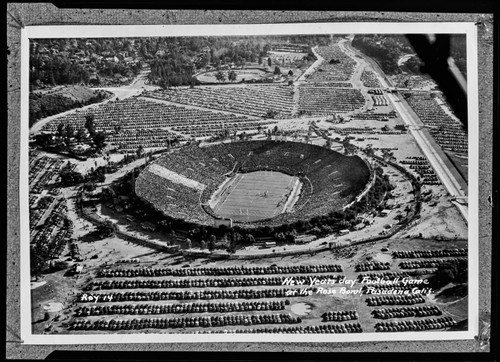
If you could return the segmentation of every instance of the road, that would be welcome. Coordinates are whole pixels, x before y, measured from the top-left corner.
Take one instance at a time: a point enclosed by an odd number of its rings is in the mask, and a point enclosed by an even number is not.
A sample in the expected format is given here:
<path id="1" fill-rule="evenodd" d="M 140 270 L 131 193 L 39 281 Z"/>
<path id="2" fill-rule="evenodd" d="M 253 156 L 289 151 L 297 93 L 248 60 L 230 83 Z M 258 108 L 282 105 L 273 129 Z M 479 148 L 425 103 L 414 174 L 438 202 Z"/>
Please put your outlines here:
<path id="1" fill-rule="evenodd" d="M 90 105 L 79 108 L 72 109 L 40 120 L 33 125 L 30 130 L 31 135 L 38 133 L 46 124 L 55 119 L 77 112 L 83 112 L 89 109 L 97 108 L 109 102 L 119 99 L 123 99 L 139 95 L 144 90 L 151 90 L 158 89 L 159 87 L 146 84 L 146 79 L 149 72 L 148 70 L 142 70 L 130 85 L 118 87 L 103 87 L 89 88 L 93 90 L 105 90 L 114 94 L 113 96 L 99 103 L 94 103 Z"/>
<path id="2" fill-rule="evenodd" d="M 463 197 L 467 195 L 466 191 L 462 189 L 459 183 L 453 174 L 447 166 L 443 157 L 446 157 L 443 152 L 438 152 L 432 144 L 429 134 L 422 129 L 423 123 L 401 100 L 397 94 L 386 93 L 385 95 L 393 105 L 409 129 L 423 153 L 433 168 L 446 189 L 451 196 Z M 344 44 L 346 50 L 363 58 L 376 74 L 383 88 L 388 88 L 393 86 L 385 74 L 374 60 L 353 48 L 349 41 Z M 456 203 L 455 204 L 465 219 L 468 220 L 468 206 Z"/>

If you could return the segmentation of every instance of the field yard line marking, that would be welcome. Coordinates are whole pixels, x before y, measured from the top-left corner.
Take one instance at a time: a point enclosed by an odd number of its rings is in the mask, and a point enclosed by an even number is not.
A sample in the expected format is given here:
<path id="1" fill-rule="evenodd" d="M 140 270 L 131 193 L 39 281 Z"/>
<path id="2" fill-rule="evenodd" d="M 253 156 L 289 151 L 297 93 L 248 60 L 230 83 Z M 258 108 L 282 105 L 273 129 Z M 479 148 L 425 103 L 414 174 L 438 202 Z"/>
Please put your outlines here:
<path id="1" fill-rule="evenodd" d="M 236 183 L 236 184 L 230 186 L 233 186 L 233 191 L 239 183 L 240 183 L 244 176 L 243 174 L 238 174 L 239 177 Z M 226 202 L 230 195 L 230 193 L 229 193 L 224 200 L 220 206 L 218 206 L 218 212 L 220 213 L 221 210 L 223 206 Z"/>

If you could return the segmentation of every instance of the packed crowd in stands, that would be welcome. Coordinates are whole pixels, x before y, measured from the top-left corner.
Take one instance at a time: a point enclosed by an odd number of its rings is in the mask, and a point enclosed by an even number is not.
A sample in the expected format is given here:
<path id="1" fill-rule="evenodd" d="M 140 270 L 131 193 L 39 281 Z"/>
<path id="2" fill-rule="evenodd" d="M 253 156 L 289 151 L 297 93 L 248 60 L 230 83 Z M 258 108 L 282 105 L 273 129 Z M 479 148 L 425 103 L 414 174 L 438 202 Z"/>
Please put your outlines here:
<path id="1" fill-rule="evenodd" d="M 392 254 L 393 258 L 422 258 L 445 257 L 459 257 L 468 255 L 468 249 L 464 248 L 457 248 L 453 249 L 433 250 L 428 249 L 426 250 L 416 250 L 394 251 Z"/>
<path id="2" fill-rule="evenodd" d="M 291 288 L 281 288 L 265 289 L 245 288 L 247 289 L 227 290 L 208 290 L 192 291 L 193 290 L 161 292 L 159 291 L 129 292 L 117 292 L 102 294 L 98 294 L 99 301 L 110 300 L 114 302 L 127 301 L 147 301 L 170 300 L 187 300 L 210 299 L 252 299 L 275 298 L 282 298 L 287 297 L 291 294 L 298 298 L 303 295 L 295 293 L 297 289 Z M 82 293 L 77 296 L 77 302 L 84 303 L 97 302 L 87 297 L 87 293 Z"/>
<path id="3" fill-rule="evenodd" d="M 430 164 L 426 157 L 422 156 L 410 156 L 405 159 L 401 160 L 401 164 L 405 165 L 409 165 L 408 167 L 419 175 L 422 179 L 422 183 L 425 185 L 440 185 L 441 183 L 437 175 Z"/>
<path id="4" fill-rule="evenodd" d="M 223 143 L 205 147 L 190 146 L 160 158 L 154 163 L 204 185 L 205 189 L 201 193 L 194 189 L 153 173 L 148 166 L 136 180 L 136 194 L 145 199 L 167 214 L 178 218 L 195 220 L 200 223 L 213 224 L 213 218 L 200 206 L 200 202 L 205 203 L 230 172 L 237 169 L 246 172 L 261 170 L 271 170 L 280 171 L 294 175 L 305 175 L 311 183 L 311 195 L 302 194 L 301 198 L 307 197 L 309 202 L 301 204 L 301 208 L 289 213 L 280 215 L 268 222 L 268 224 L 278 224 L 287 221 L 301 220 L 325 214 L 330 211 L 341 208 L 342 204 L 350 202 L 364 187 L 370 176 L 370 171 L 360 157 L 347 157 L 339 153 L 318 146 L 295 142 L 254 141 L 250 142 L 241 142 Z"/>
<path id="5" fill-rule="evenodd" d="M 370 71 L 365 69 L 362 73 L 360 79 L 365 87 L 374 88 L 381 88 L 381 85 L 377 77 L 373 71 Z"/>
<path id="6" fill-rule="evenodd" d="M 157 329 L 168 328 L 214 327 L 233 325 L 246 325 L 273 324 L 292 324 L 301 322 L 300 318 L 291 316 L 290 314 L 280 313 L 282 314 L 260 314 L 246 315 L 202 316 L 190 317 L 168 318 L 146 318 L 126 320 L 100 320 L 92 322 L 89 320 L 80 320 L 71 324 L 70 329 L 75 330 L 125 330 L 136 329 L 157 328 Z"/>
<path id="7" fill-rule="evenodd" d="M 466 153 L 468 150 L 468 136 L 462 126 L 462 123 L 445 112 L 443 108 L 437 103 L 436 98 L 443 102 L 442 97 L 424 92 L 408 92 L 404 94 L 406 100 L 426 126 L 428 126 L 433 137 L 442 148 L 456 152 Z M 410 95 L 408 98 L 406 94 Z"/>
<path id="8" fill-rule="evenodd" d="M 419 294 L 404 294 L 402 295 L 387 295 L 370 297 L 366 299 L 367 305 L 370 306 L 395 305 L 410 305 L 422 303 L 425 303 L 425 300 L 423 296 Z"/>
<path id="9" fill-rule="evenodd" d="M 467 261 L 467 258 L 452 258 L 448 259 L 441 259 L 425 260 L 421 260 L 403 261 L 399 264 L 400 268 L 405 269 L 429 268 L 436 268 L 442 265 L 463 261 Z"/>
<path id="10" fill-rule="evenodd" d="M 358 312 L 354 310 L 350 310 L 346 311 L 330 311 L 326 312 L 322 315 L 323 319 L 323 322 L 336 321 L 342 321 L 355 320 L 359 318 Z"/>
<path id="11" fill-rule="evenodd" d="M 338 113 L 346 113 L 360 108 L 365 105 L 365 99 L 362 94 L 358 89 L 349 89 L 325 87 L 323 84 L 318 84 L 310 85 L 306 84 L 299 87 L 299 106 L 298 110 L 299 114 L 303 114 L 315 116 L 326 116 Z"/>
<path id="12" fill-rule="evenodd" d="M 213 220 L 203 210 L 200 205 L 200 191 L 169 180 L 145 169 L 139 176 L 136 181 L 135 187 L 135 191 L 138 196 L 145 199 L 159 209 L 166 212 L 174 218 L 183 219 L 189 218 L 203 224 L 213 223 Z"/>
<path id="13" fill-rule="evenodd" d="M 457 324 L 451 317 L 441 317 L 443 318 L 428 319 L 410 320 L 396 321 L 384 322 L 380 322 L 375 325 L 376 332 L 390 332 L 413 331 L 420 331 L 436 329 L 441 329 L 454 326 Z"/>
<path id="14" fill-rule="evenodd" d="M 293 89 L 287 86 L 277 85 L 267 85 L 261 86 L 253 85 L 251 86 L 225 87 L 208 87 L 182 88 L 144 92 L 142 96 L 183 104 L 249 115 L 257 117 L 263 117 L 271 110 L 277 113 L 277 118 L 286 118 L 292 116 L 293 106 Z"/>
<path id="15" fill-rule="evenodd" d="M 78 308 L 75 312 L 75 316 L 82 317 L 100 315 L 125 314 L 145 315 L 158 314 L 181 313 L 225 313 L 247 311 L 269 311 L 284 310 L 286 305 L 290 304 L 289 300 L 281 301 L 283 300 L 276 301 L 272 300 L 270 301 L 236 302 L 203 303 L 167 304 L 122 304 L 85 306 Z"/>
<path id="16" fill-rule="evenodd" d="M 101 269 L 96 277 L 102 277 L 106 278 L 115 277 L 140 277 L 145 276 L 149 277 L 162 276 L 215 276 L 238 275 L 255 275 L 276 274 L 297 273 L 295 274 L 312 273 L 342 272 L 342 266 L 335 264 L 319 264 L 315 265 L 292 265 L 280 266 L 276 265 L 268 266 L 242 266 L 220 267 L 190 268 L 157 268 L 123 269 Z"/>
<path id="17" fill-rule="evenodd" d="M 424 305 L 425 306 L 409 307 L 404 307 L 386 308 L 373 310 L 372 314 L 374 318 L 383 319 L 398 318 L 417 317 L 434 316 L 438 316 L 442 315 L 442 311 L 436 306 Z"/>
<path id="18" fill-rule="evenodd" d="M 321 82 L 344 81 L 349 81 L 354 73 L 356 62 L 350 57 L 342 51 L 338 43 L 333 43 L 327 46 L 319 46 L 317 49 L 317 53 L 325 59 L 315 71 L 315 72 L 308 76 L 306 76 L 307 82 Z"/>
<path id="19" fill-rule="evenodd" d="M 94 281 L 89 284 L 84 290 L 119 289 L 130 289 L 145 288 L 149 289 L 170 288 L 196 288 L 217 287 L 221 288 L 232 287 L 240 287 L 264 285 L 269 286 L 283 285 L 287 277 L 258 277 L 232 278 L 221 278 L 170 280 L 152 280 L 148 279 L 144 280 L 116 280 Z M 302 276 L 298 276 L 294 278 L 297 282 L 305 283 L 309 281 L 309 277 Z M 326 278 L 337 279 L 339 275 L 321 275 L 321 278 Z"/>
<path id="20" fill-rule="evenodd" d="M 355 266 L 355 271 L 358 272 L 362 272 L 370 270 L 389 270 L 391 266 L 389 262 L 384 263 L 376 261 L 371 261 L 373 262 L 368 262 L 357 264 Z"/>

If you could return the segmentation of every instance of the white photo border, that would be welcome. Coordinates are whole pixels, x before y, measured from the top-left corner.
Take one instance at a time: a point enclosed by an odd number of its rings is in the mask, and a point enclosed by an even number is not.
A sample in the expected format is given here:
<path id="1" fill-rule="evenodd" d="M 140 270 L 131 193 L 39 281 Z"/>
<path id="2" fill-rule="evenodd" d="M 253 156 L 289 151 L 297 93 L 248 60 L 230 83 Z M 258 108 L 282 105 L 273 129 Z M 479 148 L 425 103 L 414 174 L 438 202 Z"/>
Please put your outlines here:
<path id="1" fill-rule="evenodd" d="M 479 246 L 479 115 L 478 92 L 478 45 L 477 28 L 474 22 L 368 22 L 317 23 L 304 23 L 254 24 L 152 25 L 58 25 L 30 26 L 21 29 L 21 104 L 19 189 L 20 197 L 20 280 L 20 309 L 21 337 L 25 344 L 46 345 L 148 343 L 200 343 L 200 335 L 204 343 L 226 342 L 360 342 L 412 340 L 418 341 L 457 340 L 473 339 L 478 334 L 479 324 Z M 32 333 L 31 316 L 30 262 L 29 235 L 29 184 L 29 116 L 29 39 L 55 38 L 122 38 L 210 36 L 346 34 L 370 34 L 465 34 L 467 51 L 468 153 L 468 305 L 468 331 L 430 332 L 371 333 L 349 334 L 315 334 L 305 338 L 303 334 L 189 334 L 172 333 L 152 334 L 71 334 L 41 335 Z"/>

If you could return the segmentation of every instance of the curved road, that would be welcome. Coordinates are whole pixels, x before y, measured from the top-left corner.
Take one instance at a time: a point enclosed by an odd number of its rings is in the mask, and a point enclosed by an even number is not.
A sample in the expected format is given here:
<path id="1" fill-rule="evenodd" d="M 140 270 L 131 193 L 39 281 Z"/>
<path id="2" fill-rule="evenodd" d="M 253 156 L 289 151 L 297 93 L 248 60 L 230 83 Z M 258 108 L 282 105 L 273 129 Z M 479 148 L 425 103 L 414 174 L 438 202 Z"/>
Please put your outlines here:
<path id="1" fill-rule="evenodd" d="M 35 134 L 41 130 L 46 124 L 53 120 L 72 113 L 81 112 L 90 109 L 97 108 L 109 102 L 116 100 L 117 98 L 122 99 L 128 98 L 134 96 L 140 95 L 143 90 L 151 90 L 158 89 L 159 87 L 146 84 L 146 79 L 149 72 L 148 70 L 142 70 L 132 82 L 130 85 L 119 87 L 102 87 L 88 88 L 94 90 L 104 90 L 113 93 L 113 96 L 98 103 L 94 103 L 80 108 L 76 108 L 51 116 L 47 117 L 36 122 L 30 129 L 30 134 Z"/>

